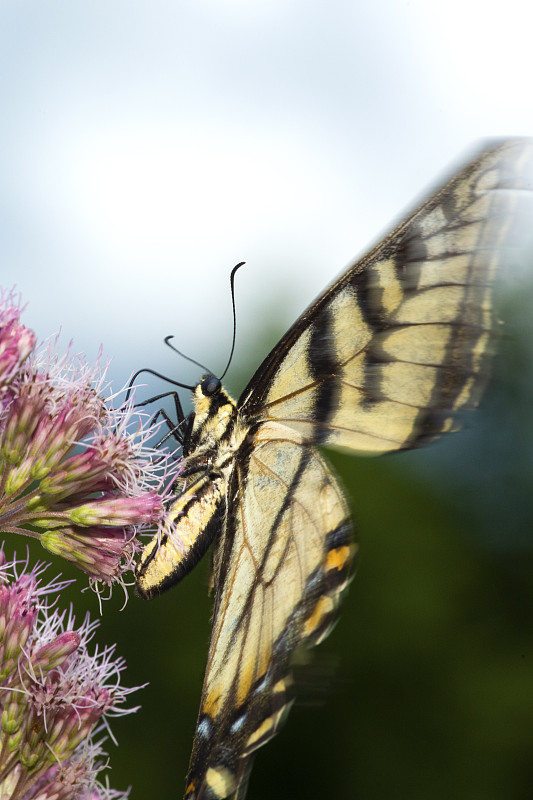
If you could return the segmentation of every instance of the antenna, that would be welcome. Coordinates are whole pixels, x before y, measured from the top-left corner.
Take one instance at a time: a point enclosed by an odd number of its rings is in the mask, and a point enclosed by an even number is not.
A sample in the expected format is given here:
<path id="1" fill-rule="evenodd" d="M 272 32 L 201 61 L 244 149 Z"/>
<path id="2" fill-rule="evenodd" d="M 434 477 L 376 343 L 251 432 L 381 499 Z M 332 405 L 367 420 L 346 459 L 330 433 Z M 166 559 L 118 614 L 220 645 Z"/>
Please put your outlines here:
<path id="1" fill-rule="evenodd" d="M 236 339 L 236 315 L 235 300 L 234 285 L 235 275 L 238 269 L 243 266 L 246 262 L 239 262 L 232 270 L 230 276 L 230 281 L 233 316 L 233 337 L 231 350 L 228 362 L 220 378 L 221 381 L 227 372 L 231 363 L 234 351 Z"/>
<path id="2" fill-rule="evenodd" d="M 231 351 L 226 367 L 218 380 L 221 381 L 227 372 L 231 363 L 235 347 L 236 337 L 236 318 L 235 295 L 234 283 L 236 271 L 246 263 L 240 261 L 232 270 L 230 274 L 230 285 L 232 302 L 233 322 L 233 335 Z M 147 368 L 143 368 L 135 373 L 130 382 L 126 396 L 126 400 L 129 399 L 133 386 L 134 382 L 139 375 L 143 373 L 148 373 L 178 387 L 194 391 L 195 386 L 185 384 L 172 379 L 154 370 Z M 171 349 L 186 360 L 194 364 L 210 375 L 214 375 L 214 373 L 202 364 L 194 359 L 186 355 L 175 347 L 171 342 L 175 335 L 169 335 L 164 338 L 165 344 Z"/>
<path id="3" fill-rule="evenodd" d="M 196 388 L 190 385 L 185 384 L 174 380 L 154 370 L 148 368 L 144 368 L 137 371 L 133 376 L 130 381 L 126 395 L 125 400 L 128 400 L 134 387 L 133 385 L 136 379 L 140 374 L 144 373 L 148 373 L 160 378 L 169 383 L 192 391 Z"/>
<path id="4" fill-rule="evenodd" d="M 165 337 L 164 341 L 167 346 L 182 357 L 192 363 L 198 366 L 203 370 L 208 373 L 212 375 L 214 373 L 204 365 L 190 357 L 186 355 L 175 347 L 174 345 L 170 343 L 170 340 L 174 338 L 174 335 L 169 335 Z M 190 388 L 189 386 L 184 388 Z"/>

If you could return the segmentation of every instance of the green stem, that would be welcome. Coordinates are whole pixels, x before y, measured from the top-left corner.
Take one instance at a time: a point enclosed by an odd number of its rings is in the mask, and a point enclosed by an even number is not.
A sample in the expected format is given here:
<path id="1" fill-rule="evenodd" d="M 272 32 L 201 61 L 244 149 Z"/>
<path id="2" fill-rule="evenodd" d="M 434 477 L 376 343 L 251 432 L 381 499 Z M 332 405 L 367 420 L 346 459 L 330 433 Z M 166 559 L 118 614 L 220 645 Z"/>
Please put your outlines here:
<path id="1" fill-rule="evenodd" d="M 18 535 L 22 535 L 37 539 L 39 539 L 41 535 L 39 532 L 17 527 L 6 526 L 1 529 L 1 533 L 13 533 Z"/>

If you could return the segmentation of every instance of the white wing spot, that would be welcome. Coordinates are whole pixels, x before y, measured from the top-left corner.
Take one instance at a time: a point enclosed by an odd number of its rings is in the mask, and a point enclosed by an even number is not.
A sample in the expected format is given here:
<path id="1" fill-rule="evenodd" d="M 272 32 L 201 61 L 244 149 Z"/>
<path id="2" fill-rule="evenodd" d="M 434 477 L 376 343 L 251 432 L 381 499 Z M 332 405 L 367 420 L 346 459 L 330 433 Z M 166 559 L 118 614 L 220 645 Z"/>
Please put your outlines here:
<path id="1" fill-rule="evenodd" d="M 233 724 L 230 729 L 230 733 L 234 733 L 238 732 L 243 725 L 246 719 L 246 715 L 244 714 L 238 718 Z"/>
<path id="2" fill-rule="evenodd" d="M 198 725 L 197 730 L 198 734 L 204 738 L 209 738 L 211 733 L 211 729 L 212 727 L 210 719 L 206 716 L 204 716 Z"/>

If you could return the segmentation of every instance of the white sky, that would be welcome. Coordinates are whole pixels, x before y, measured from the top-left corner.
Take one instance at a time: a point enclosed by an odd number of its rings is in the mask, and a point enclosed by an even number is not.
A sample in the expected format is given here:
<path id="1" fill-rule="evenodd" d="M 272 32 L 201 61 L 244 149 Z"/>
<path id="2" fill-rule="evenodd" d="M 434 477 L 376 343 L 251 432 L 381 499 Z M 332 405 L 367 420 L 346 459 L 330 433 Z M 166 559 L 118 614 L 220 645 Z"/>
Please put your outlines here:
<path id="1" fill-rule="evenodd" d="M 494 4 L 472 0 L 376 2 L 289 0 L 0 0 L 0 283 L 6 287 L 16 283 L 28 305 L 25 320 L 43 337 L 61 328 L 92 358 L 100 344 L 115 361 L 113 373 L 120 382 L 134 369 L 148 365 L 192 382 L 199 373 L 162 347 L 163 336 L 175 333 L 177 346 L 218 372 L 223 368 L 232 338 L 228 272 L 237 261 L 247 261 L 237 280 L 239 335 L 237 359 L 273 324 L 289 324 L 326 284 L 479 137 L 533 134 L 531 75 L 531 12 L 524 0 Z"/>

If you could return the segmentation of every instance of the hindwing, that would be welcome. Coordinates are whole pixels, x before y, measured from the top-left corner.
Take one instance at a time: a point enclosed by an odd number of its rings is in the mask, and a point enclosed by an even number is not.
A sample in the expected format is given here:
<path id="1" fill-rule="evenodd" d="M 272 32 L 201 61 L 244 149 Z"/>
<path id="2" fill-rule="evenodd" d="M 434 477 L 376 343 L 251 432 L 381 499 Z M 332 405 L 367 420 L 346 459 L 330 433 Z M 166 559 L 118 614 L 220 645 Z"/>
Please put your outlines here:
<path id="1" fill-rule="evenodd" d="M 291 663 L 296 646 L 318 643 L 327 634 L 335 618 L 340 596 L 348 581 L 355 553 L 347 504 L 331 470 L 317 451 L 307 446 L 297 433 L 274 422 L 260 426 L 242 454 L 237 457 L 229 490 L 227 524 L 217 546 L 214 577 L 216 589 L 215 606 L 210 647 L 186 796 L 198 800 L 243 795 L 251 754 L 271 738 L 279 728 L 292 699 Z"/>

